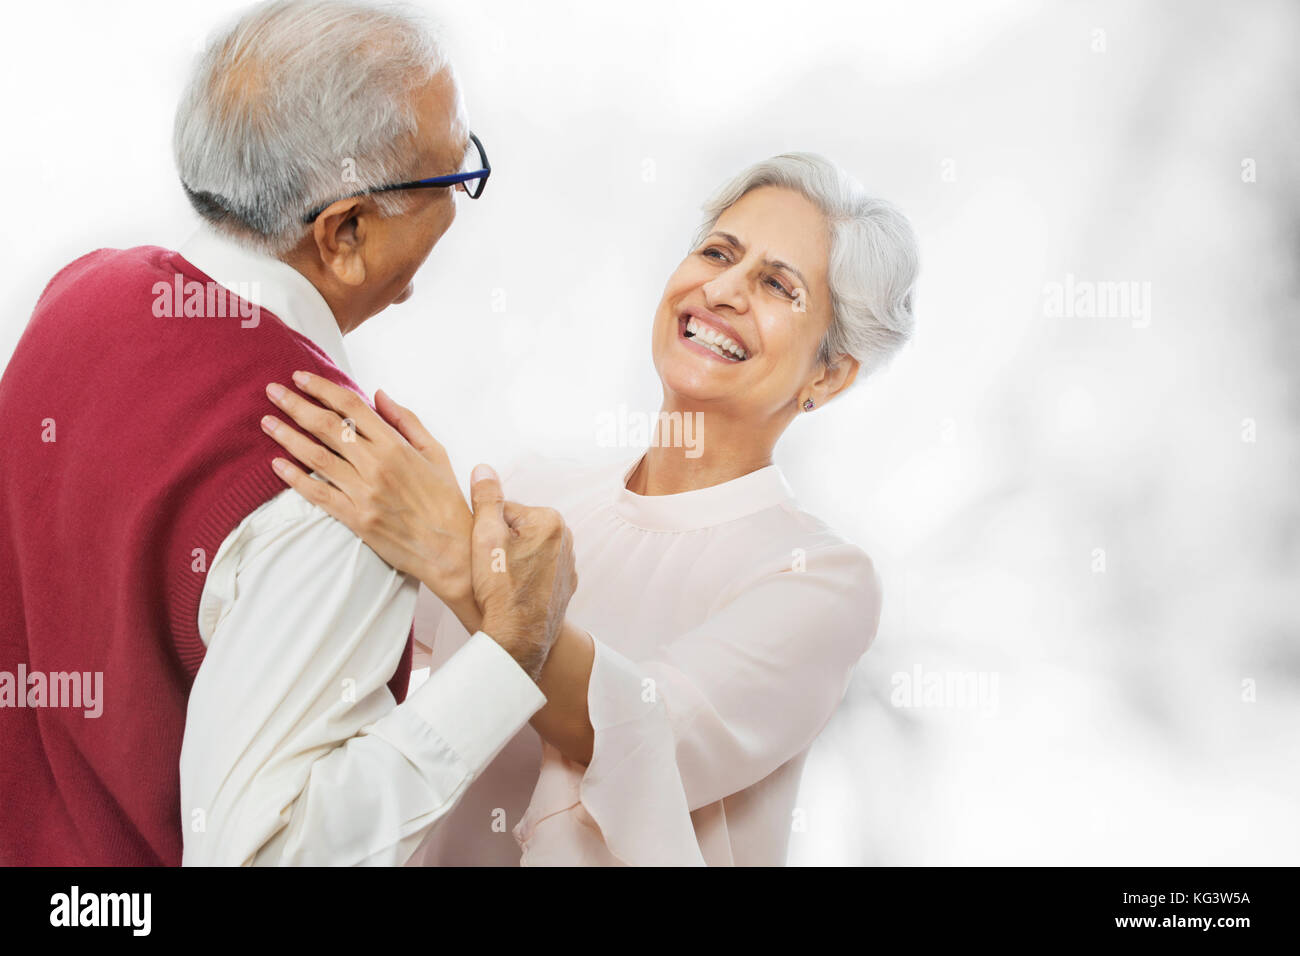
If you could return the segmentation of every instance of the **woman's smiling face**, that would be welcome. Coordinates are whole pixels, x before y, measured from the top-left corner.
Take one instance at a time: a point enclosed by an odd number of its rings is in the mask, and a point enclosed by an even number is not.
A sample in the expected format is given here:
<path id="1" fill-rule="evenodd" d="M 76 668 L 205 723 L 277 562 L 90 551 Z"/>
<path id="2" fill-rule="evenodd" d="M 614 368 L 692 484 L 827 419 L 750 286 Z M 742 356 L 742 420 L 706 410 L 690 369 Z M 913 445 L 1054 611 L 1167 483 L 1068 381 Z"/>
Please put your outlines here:
<path id="1" fill-rule="evenodd" d="M 830 239 L 826 220 L 818 207 L 796 190 L 765 185 L 745 194 L 722 213 L 707 237 L 683 261 L 668 280 L 655 319 L 652 347 L 655 365 L 665 390 L 665 399 L 681 408 L 709 404 L 730 416 L 761 421 L 796 411 L 801 389 L 820 376 L 815 356 L 832 318 L 828 274 Z"/>

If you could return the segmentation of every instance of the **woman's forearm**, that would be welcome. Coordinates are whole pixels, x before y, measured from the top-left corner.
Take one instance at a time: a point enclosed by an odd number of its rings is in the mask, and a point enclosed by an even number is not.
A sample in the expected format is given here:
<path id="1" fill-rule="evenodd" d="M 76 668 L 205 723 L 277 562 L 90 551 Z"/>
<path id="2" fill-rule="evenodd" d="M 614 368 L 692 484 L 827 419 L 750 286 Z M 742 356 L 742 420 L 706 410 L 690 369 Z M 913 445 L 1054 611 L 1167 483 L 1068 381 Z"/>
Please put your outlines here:
<path id="1" fill-rule="evenodd" d="M 568 758 L 585 766 L 590 761 L 594 745 L 594 732 L 588 709 L 588 690 L 595 652 L 594 643 L 590 635 L 566 620 L 545 663 L 538 683 L 548 702 L 532 719 L 531 724 L 541 736 Z"/>
<path id="2" fill-rule="evenodd" d="M 472 594 L 467 597 L 457 601 L 447 601 L 443 602 L 465 629 L 468 634 L 472 635 L 482 627 L 482 613 L 473 599 Z M 422 582 L 427 588 L 429 582 Z"/>
<path id="3" fill-rule="evenodd" d="M 566 619 L 544 663 L 537 682 L 548 702 L 531 720 L 534 729 L 565 756 L 584 765 L 590 761 L 594 743 L 594 731 L 590 721 L 587 701 L 588 687 L 594 659 L 594 642 L 589 635 Z M 467 589 L 459 600 L 444 602 L 468 633 L 473 634 L 483 627 L 483 614 L 475 602 L 471 591 Z M 443 571 L 435 574 L 421 575 L 422 583 L 432 591 L 435 585 L 445 586 L 447 577 Z"/>

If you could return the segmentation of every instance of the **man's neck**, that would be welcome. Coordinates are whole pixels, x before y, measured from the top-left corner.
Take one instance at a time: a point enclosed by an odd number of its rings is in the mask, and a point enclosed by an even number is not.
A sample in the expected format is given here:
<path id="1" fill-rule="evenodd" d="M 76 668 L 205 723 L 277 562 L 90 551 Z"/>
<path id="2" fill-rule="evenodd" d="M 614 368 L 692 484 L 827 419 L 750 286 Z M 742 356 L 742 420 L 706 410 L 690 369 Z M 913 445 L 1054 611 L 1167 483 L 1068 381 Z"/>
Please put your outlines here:
<path id="1" fill-rule="evenodd" d="M 306 249 L 299 247 L 291 250 L 279 257 L 280 261 L 291 267 L 311 283 L 329 307 L 341 334 L 345 336 L 356 328 L 364 321 L 364 317 L 352 317 L 324 273 L 320 266 L 319 258 L 308 254 Z M 313 244 L 311 252 L 316 252 Z"/>

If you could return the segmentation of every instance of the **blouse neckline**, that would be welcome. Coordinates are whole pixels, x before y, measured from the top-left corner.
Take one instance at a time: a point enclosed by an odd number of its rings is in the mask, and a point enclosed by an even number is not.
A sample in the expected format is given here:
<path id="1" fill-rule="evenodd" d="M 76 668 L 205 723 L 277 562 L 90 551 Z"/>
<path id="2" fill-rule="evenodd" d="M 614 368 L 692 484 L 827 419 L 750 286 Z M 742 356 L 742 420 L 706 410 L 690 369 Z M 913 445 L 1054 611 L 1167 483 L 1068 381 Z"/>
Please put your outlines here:
<path id="1" fill-rule="evenodd" d="M 627 489 L 626 482 L 644 456 L 644 451 L 618 470 L 614 495 L 614 512 L 630 524 L 649 531 L 689 531 L 702 529 L 746 517 L 793 498 L 793 494 L 780 469 L 773 464 L 719 484 L 676 494 L 651 496 L 635 494 Z"/>

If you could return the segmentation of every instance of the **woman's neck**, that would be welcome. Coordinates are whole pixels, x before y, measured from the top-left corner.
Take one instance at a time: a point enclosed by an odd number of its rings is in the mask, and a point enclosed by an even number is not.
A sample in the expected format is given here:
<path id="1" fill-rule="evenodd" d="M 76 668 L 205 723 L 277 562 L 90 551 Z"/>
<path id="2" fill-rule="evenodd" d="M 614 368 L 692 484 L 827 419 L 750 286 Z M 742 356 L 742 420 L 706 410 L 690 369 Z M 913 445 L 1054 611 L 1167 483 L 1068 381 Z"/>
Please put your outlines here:
<path id="1" fill-rule="evenodd" d="M 715 413 L 670 410 L 666 406 L 660 413 L 650 447 L 628 479 L 626 488 L 634 494 L 653 496 L 676 494 L 712 486 L 741 477 L 771 464 L 774 441 L 768 439 L 764 429 L 753 429 L 722 422 Z"/>

